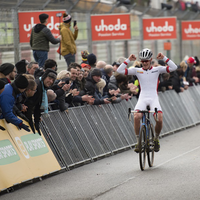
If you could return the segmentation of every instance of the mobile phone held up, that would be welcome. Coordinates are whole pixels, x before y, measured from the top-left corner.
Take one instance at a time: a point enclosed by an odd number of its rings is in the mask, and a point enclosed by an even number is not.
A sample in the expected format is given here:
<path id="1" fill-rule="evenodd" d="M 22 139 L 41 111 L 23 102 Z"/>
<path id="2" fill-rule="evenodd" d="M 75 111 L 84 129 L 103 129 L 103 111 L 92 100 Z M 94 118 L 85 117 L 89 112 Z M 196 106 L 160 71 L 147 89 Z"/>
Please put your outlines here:
<path id="1" fill-rule="evenodd" d="M 73 26 L 74 28 L 77 24 L 77 21 L 75 19 L 74 22 Z"/>

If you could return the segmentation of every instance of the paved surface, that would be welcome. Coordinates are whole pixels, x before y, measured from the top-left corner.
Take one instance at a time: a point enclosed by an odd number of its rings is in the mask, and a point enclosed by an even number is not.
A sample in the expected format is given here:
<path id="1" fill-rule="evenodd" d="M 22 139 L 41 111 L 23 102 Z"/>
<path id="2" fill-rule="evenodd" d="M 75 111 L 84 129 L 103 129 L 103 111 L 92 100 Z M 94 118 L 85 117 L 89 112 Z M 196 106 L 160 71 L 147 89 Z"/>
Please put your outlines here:
<path id="1" fill-rule="evenodd" d="M 155 154 L 155 160 L 154 167 L 150 168 L 147 166 L 145 171 L 140 171 L 138 159 L 138 155 L 131 150 L 121 153 L 69 171 L 56 175 L 14 191 L 0 196 L 0 200 L 135 200 L 151 199 L 158 200 L 200 200 L 200 141 L 200 126 L 196 126 L 165 137 L 160 140 L 161 148 L 160 152 Z"/>

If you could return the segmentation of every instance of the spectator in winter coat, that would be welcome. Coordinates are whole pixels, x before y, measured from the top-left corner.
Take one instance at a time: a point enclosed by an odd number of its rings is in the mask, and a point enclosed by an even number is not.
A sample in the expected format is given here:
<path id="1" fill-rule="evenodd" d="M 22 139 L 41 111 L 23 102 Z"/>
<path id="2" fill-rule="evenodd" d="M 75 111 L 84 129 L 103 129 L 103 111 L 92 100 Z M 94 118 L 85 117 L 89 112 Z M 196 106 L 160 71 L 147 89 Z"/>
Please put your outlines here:
<path id="1" fill-rule="evenodd" d="M 105 104 L 107 104 L 111 102 L 107 100 L 109 99 L 107 98 L 101 98 L 102 96 L 98 89 L 96 85 L 101 79 L 102 74 L 100 69 L 94 68 L 96 69 L 93 69 L 88 77 L 87 77 L 85 86 L 85 90 L 86 94 L 93 96 L 95 98 L 94 105 Z"/>
<path id="2" fill-rule="evenodd" d="M 40 120 L 41 112 L 44 111 L 44 113 L 48 113 L 48 99 L 46 91 L 51 87 L 56 79 L 57 74 L 54 70 L 50 69 L 47 69 L 44 74 L 40 78 L 36 80 L 37 86 L 37 90 L 33 96 L 28 98 L 27 99 L 24 104 L 28 107 L 26 112 L 25 113 L 26 117 L 29 119 L 29 123 L 33 132 L 35 133 L 35 129 L 37 130 L 40 135 L 41 135 L 39 128 L 39 124 Z M 32 117 L 32 112 L 34 115 L 35 128 L 34 129 Z"/>
<path id="3" fill-rule="evenodd" d="M 75 62 L 76 47 L 75 40 L 77 39 L 78 33 L 78 28 L 76 24 L 74 27 L 74 33 L 70 30 L 71 22 L 71 16 L 64 13 L 63 16 L 63 22 L 60 26 L 60 30 L 62 38 L 61 43 L 61 55 L 64 57 L 68 67 L 73 62 Z"/>
<path id="4" fill-rule="evenodd" d="M 182 69 L 180 68 L 177 69 L 177 70 L 173 72 L 172 76 L 170 77 L 173 87 L 173 88 L 177 93 L 185 91 L 184 90 L 183 77 L 184 73 Z"/>
<path id="5" fill-rule="evenodd" d="M 23 121 L 15 116 L 13 112 L 13 109 L 16 98 L 23 92 L 24 92 L 28 85 L 28 81 L 25 76 L 21 75 L 19 75 L 17 79 L 12 83 L 10 84 L 6 84 L 5 87 L 4 91 L 1 93 L 0 98 L 0 106 L 2 110 L 2 114 L 0 117 L 1 119 L 5 117 L 6 121 L 11 123 L 15 125 L 19 128 L 21 129 L 22 128 L 29 132 L 30 131 L 28 127 L 24 123 L 23 125 Z"/>
<path id="6" fill-rule="evenodd" d="M 54 38 L 49 28 L 48 29 L 46 25 L 48 22 L 48 18 L 49 16 L 47 14 L 43 13 L 44 14 L 40 14 L 39 17 L 40 23 L 36 24 L 32 29 L 30 39 L 30 45 L 33 51 L 33 56 L 36 62 L 38 62 L 39 66 L 42 67 L 43 67 L 45 60 L 47 60 L 48 56 L 49 46 L 49 42 L 51 42 L 53 44 L 57 44 L 60 42 L 61 38 L 61 36 L 57 37 L 59 38 Z"/>

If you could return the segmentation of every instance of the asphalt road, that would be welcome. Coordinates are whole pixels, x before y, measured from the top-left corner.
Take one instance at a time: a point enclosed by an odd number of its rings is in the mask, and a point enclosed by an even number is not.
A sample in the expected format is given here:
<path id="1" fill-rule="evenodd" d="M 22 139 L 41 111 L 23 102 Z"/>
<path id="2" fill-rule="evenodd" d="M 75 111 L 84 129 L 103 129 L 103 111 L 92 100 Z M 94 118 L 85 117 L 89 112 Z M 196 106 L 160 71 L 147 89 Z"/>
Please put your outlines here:
<path id="1" fill-rule="evenodd" d="M 135 200 L 153 199 L 156 200 L 200 200 L 200 127 L 199 125 L 176 133 L 172 135 L 167 136 L 160 139 L 161 151 L 155 154 L 155 158 L 154 167 L 150 168 L 147 166 L 145 171 L 142 172 L 139 167 L 138 155 L 133 150 L 129 150 L 110 157 L 99 160 L 95 162 L 45 179 L 14 191 L 14 192 L 1 195 L 0 200 Z"/>

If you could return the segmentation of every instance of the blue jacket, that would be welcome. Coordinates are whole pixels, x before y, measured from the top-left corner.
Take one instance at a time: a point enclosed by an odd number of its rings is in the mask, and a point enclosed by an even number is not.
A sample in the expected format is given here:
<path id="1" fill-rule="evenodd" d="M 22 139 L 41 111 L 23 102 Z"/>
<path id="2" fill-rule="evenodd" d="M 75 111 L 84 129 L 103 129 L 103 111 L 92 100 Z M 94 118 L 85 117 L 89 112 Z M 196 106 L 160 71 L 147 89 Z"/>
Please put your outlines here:
<path id="1" fill-rule="evenodd" d="M 2 119 L 4 118 L 9 122 L 17 126 L 21 123 L 22 123 L 22 120 L 16 117 L 13 113 L 13 107 L 15 103 L 15 99 L 20 95 L 21 95 L 20 93 L 14 84 L 6 84 L 5 87 L 4 91 L 0 94 L 0 106 L 2 110 L 2 116 L 1 114 L 0 119 Z"/>

